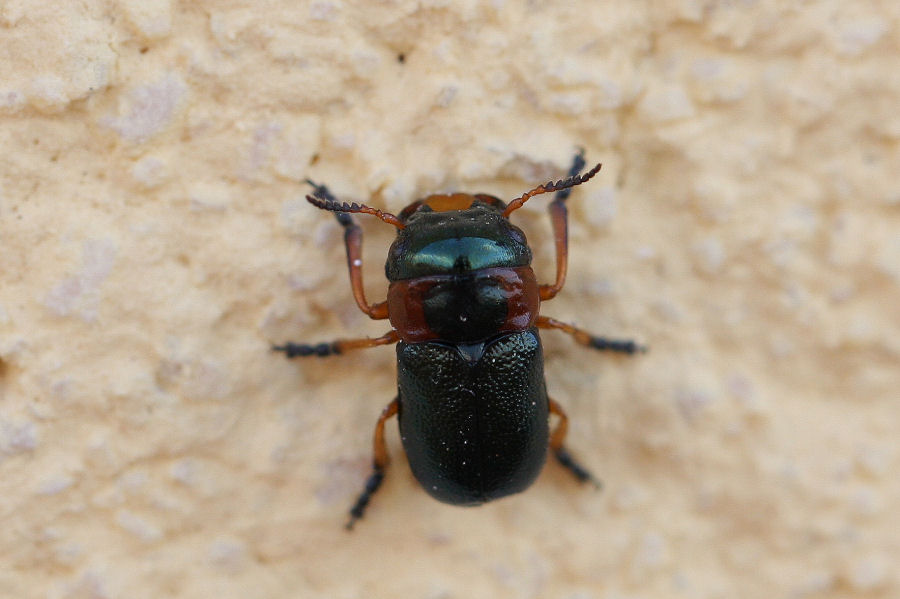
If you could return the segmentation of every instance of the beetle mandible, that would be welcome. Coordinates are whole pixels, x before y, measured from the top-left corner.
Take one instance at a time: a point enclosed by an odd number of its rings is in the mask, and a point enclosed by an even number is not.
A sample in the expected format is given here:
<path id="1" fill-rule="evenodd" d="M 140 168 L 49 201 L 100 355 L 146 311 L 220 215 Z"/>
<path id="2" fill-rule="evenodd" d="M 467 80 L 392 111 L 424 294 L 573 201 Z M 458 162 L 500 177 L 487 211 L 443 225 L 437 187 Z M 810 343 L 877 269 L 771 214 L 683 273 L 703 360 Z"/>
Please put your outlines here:
<path id="1" fill-rule="evenodd" d="M 568 419 L 560 405 L 546 394 L 539 329 L 557 329 L 572 335 L 578 343 L 595 349 L 632 354 L 646 349 L 633 341 L 606 339 L 538 313 L 542 302 L 554 298 L 562 288 L 566 279 L 568 242 L 566 201 L 573 187 L 586 182 L 600 171 L 600 163 L 584 174 L 583 152 L 577 154 L 567 179 L 538 186 L 508 203 L 488 194 L 434 194 L 406 206 L 397 216 L 365 205 L 338 202 L 326 186 L 307 181 L 314 191 L 305 198 L 316 207 L 334 212 L 343 229 L 352 292 L 359 308 L 372 319 L 389 319 L 392 329 L 381 337 L 339 340 L 320 344 L 287 343 L 273 348 L 289 357 L 328 356 L 353 350 L 397 343 L 398 395 L 383 411 L 375 426 L 373 470 L 349 514 L 348 529 L 359 519 L 382 482 L 389 459 L 384 438 L 385 420 L 397 414 L 402 443 L 415 478 L 432 497 L 450 504 L 472 506 L 523 491 L 532 484 L 545 463 L 548 446 L 558 461 L 580 481 L 600 484 L 564 447 Z M 549 207 L 556 253 L 556 278 L 552 284 L 538 284 L 531 266 L 532 255 L 524 233 L 507 218 L 533 196 L 556 191 Z M 361 262 L 362 232 L 349 213 L 368 213 L 397 228 L 397 235 L 389 251 L 385 268 L 389 286 L 387 300 L 371 305 L 364 295 Z M 558 424 L 550 433 L 549 415 L 557 415 Z"/>

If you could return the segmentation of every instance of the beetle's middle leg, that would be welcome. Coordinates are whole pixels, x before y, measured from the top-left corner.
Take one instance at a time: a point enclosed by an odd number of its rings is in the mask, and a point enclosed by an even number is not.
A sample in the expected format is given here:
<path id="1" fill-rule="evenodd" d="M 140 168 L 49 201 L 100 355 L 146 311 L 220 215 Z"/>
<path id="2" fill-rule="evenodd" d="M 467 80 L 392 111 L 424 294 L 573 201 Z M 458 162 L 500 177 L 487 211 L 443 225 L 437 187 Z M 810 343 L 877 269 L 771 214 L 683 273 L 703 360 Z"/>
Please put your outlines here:
<path id="1" fill-rule="evenodd" d="M 335 216 L 344 229 L 344 239 L 346 250 L 348 269 L 354 298 L 359 308 L 372 319 L 388 319 L 387 301 L 371 305 L 367 302 L 364 291 L 362 273 L 362 229 L 358 226 L 350 215 L 344 212 L 335 212 Z M 313 196 L 322 200 L 337 203 L 336 199 L 327 187 L 308 180 L 306 181 L 314 187 Z"/>
<path id="2" fill-rule="evenodd" d="M 288 358 L 312 356 L 323 357 L 341 354 L 349 350 L 360 349 L 392 344 L 399 341 L 399 336 L 396 330 L 392 330 L 386 334 L 376 338 L 345 339 L 315 344 L 304 344 L 288 342 L 281 346 L 273 345 L 272 350 L 284 352 Z"/>
<path id="3" fill-rule="evenodd" d="M 397 414 L 399 406 L 398 398 L 396 398 L 384 408 L 377 422 L 374 435 L 373 470 L 357 500 L 350 511 L 350 518 L 345 526 L 348 530 L 352 529 L 356 521 L 362 517 L 369 502 L 383 481 L 385 470 L 389 460 L 384 435 L 384 427 L 387 419 Z"/>
<path id="4" fill-rule="evenodd" d="M 551 413 L 556 415 L 560 418 L 557 426 L 553 431 L 551 435 L 549 445 L 559 463 L 566 468 L 581 482 L 591 482 L 596 488 L 601 488 L 602 484 L 585 468 L 578 463 L 571 455 L 564 445 L 564 441 L 567 433 L 568 425 L 568 418 L 565 412 L 559 404 L 551 398 L 549 401 Z"/>
<path id="5" fill-rule="evenodd" d="M 610 339 L 593 335 L 577 327 L 546 316 L 538 316 L 536 323 L 537 328 L 561 330 L 573 336 L 578 343 L 594 349 L 623 353 L 631 355 L 646 352 L 647 348 L 632 340 Z"/>
<path id="6" fill-rule="evenodd" d="M 549 205 L 549 209 L 554 236 L 556 255 L 556 278 L 554 283 L 549 285 L 539 285 L 540 297 L 542 301 L 552 299 L 564 287 L 567 271 L 568 237 L 568 211 L 565 203 L 572 191 L 571 187 L 557 192 Z M 581 149 L 574 159 L 568 176 L 573 177 L 579 174 L 585 166 L 584 153 Z"/>

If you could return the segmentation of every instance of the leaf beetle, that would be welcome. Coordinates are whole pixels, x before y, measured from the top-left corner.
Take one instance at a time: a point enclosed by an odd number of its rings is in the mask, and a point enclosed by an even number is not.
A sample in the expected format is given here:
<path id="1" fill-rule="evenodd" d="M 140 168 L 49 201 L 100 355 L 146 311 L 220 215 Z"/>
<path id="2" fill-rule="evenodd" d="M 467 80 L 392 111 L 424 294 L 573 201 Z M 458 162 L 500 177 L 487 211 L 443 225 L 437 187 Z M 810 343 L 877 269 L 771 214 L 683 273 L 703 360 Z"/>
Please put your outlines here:
<path id="1" fill-rule="evenodd" d="M 606 339 L 538 313 L 542 302 L 554 298 L 562 288 L 566 279 L 568 242 L 566 201 L 572 189 L 599 173 L 600 163 L 582 175 L 584 156 L 579 151 L 567 178 L 538 186 L 508 203 L 488 194 L 435 194 L 414 202 L 395 215 L 365 205 L 338 202 L 326 186 L 307 181 L 314 189 L 305 199 L 318 208 L 334 212 L 342 226 L 352 291 L 358 307 L 372 319 L 389 319 L 392 329 L 379 338 L 344 339 L 320 344 L 288 343 L 272 347 L 290 358 L 308 356 L 325 357 L 356 349 L 397 344 L 398 394 L 382 412 L 375 426 L 373 470 L 349 514 L 348 529 L 360 518 L 382 482 L 389 459 L 384 438 L 385 421 L 397 415 L 402 443 L 414 476 L 431 497 L 450 504 L 472 506 L 523 491 L 531 485 L 543 467 L 548 449 L 579 481 L 600 484 L 564 447 L 568 418 L 559 404 L 548 396 L 544 379 L 542 350 L 538 329 L 557 329 L 572 335 L 578 343 L 595 349 L 634 354 L 645 349 L 633 341 Z M 556 278 L 552 284 L 539 284 L 531 267 L 532 253 L 523 232 L 509 221 L 509 215 L 534 196 L 556 191 L 549 207 L 556 253 Z M 398 229 L 385 265 L 389 287 L 386 301 L 370 305 L 364 294 L 361 267 L 362 231 L 349 214 L 371 214 Z M 549 431 L 550 414 L 559 418 L 553 432 Z"/>

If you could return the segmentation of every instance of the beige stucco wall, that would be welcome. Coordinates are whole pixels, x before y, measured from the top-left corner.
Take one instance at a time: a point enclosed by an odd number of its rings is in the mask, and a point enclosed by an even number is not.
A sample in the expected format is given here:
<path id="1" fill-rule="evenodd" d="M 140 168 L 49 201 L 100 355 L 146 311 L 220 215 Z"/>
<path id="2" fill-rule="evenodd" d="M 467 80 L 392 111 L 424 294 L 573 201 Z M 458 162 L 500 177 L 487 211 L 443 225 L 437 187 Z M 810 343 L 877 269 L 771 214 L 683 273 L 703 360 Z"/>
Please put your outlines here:
<path id="1" fill-rule="evenodd" d="M 558 598 L 562 599 L 900 597 L 900 366 L 900 4 L 892 0 L 467 2 L 14 0 L 0 4 L 0 595 L 19 598 Z M 393 466 L 366 519 L 349 535 L 340 526 L 369 469 L 371 428 L 394 392 L 393 350 L 384 347 L 325 361 L 290 362 L 268 351 L 269 343 L 381 334 L 387 325 L 362 316 L 350 296 L 338 223 L 304 202 L 306 176 L 326 182 L 342 197 L 395 211 L 425 193 L 447 190 L 485 191 L 508 199 L 564 171 L 577 145 L 605 168 L 572 196 L 570 282 L 543 312 L 600 333 L 646 341 L 651 353 L 631 360 L 589 352 L 559 333 L 545 333 L 548 387 L 572 418 L 569 446 L 606 482 L 604 492 L 581 488 L 552 463 L 527 493 L 472 510 L 431 501 L 410 476 L 393 423 L 388 427 Z M 553 276 L 552 246 L 543 197 L 514 215 L 531 238 L 541 279 Z M 381 270 L 392 228 L 364 216 L 367 291 L 376 300 L 386 293 Z"/>

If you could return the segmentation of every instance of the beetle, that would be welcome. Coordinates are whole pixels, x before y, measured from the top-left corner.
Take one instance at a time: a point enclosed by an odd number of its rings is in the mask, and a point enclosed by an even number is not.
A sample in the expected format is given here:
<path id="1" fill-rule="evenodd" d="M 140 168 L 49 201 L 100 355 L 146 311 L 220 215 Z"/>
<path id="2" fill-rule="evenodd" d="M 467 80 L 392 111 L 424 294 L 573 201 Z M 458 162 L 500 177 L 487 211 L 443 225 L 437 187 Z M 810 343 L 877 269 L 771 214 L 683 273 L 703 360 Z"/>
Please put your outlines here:
<path id="1" fill-rule="evenodd" d="M 398 415 L 401 440 L 414 476 L 430 496 L 449 504 L 473 506 L 526 490 L 542 470 L 549 447 L 556 459 L 580 481 L 600 484 L 569 452 L 564 444 L 569 419 L 561 406 L 547 395 L 539 329 L 557 329 L 572 335 L 578 343 L 599 350 L 631 354 L 646 350 L 632 340 L 606 339 L 539 313 L 541 302 L 554 298 L 563 287 L 567 274 L 568 222 L 566 202 L 573 188 L 598 174 L 601 164 L 580 175 L 585 165 L 583 150 L 577 154 L 567 178 L 535 187 L 508 204 L 490 194 L 434 194 L 409 204 L 397 216 L 362 204 L 338 202 L 326 186 L 307 180 L 314 192 L 305 198 L 316 208 L 334 212 L 342 227 L 352 292 L 359 309 L 373 319 L 390 319 L 391 331 L 377 338 L 345 339 L 319 344 L 288 343 L 272 347 L 289 358 L 339 355 L 351 350 L 397 344 L 398 394 L 382 412 L 375 425 L 373 469 L 351 510 L 346 527 L 352 529 L 382 483 L 389 460 L 384 437 L 385 421 Z M 509 221 L 509 216 L 535 195 L 557 192 L 549 207 L 556 253 L 556 278 L 552 284 L 539 284 L 531 267 L 532 253 L 523 232 Z M 386 301 L 370 305 L 364 294 L 362 275 L 362 231 L 349 214 L 370 214 L 398 229 L 384 266 L 389 285 Z M 558 416 L 557 426 L 550 433 L 549 415 Z"/>

